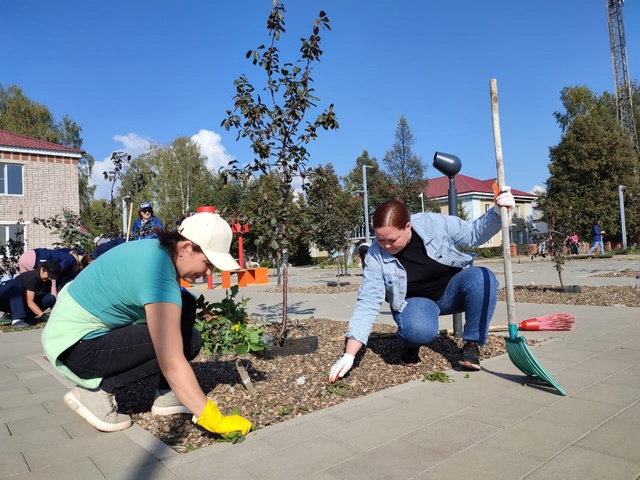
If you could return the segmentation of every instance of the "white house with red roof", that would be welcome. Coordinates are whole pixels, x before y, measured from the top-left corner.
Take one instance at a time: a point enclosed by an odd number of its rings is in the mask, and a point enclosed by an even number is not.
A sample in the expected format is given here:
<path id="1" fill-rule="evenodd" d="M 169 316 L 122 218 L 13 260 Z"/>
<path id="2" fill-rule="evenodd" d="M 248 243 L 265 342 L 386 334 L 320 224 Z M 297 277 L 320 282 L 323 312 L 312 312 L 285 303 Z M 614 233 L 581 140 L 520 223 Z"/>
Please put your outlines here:
<path id="1" fill-rule="evenodd" d="M 64 207 L 79 214 L 78 162 L 85 151 L 37 139 L 0 129 L 0 245 L 5 244 L 9 238 L 15 238 L 15 234 L 19 229 L 24 229 L 25 248 L 51 248 L 59 239 L 52 231 L 32 222 L 34 218 L 46 219 L 61 214 Z"/>
<path id="2" fill-rule="evenodd" d="M 459 174 L 454 177 L 454 183 L 458 199 L 468 219 L 472 220 L 479 217 L 494 206 L 494 195 L 492 186 L 496 180 L 495 177 L 485 180 L 481 180 Z M 449 177 L 443 176 L 430 179 L 425 193 L 427 197 L 439 203 L 441 207 L 441 213 L 449 214 L 448 201 Z M 529 223 L 534 221 L 534 211 L 533 206 L 536 199 L 535 195 L 512 188 L 512 193 L 516 202 L 513 218 L 519 218 Z M 516 243 L 529 243 L 525 232 L 519 229 L 512 229 L 512 240 Z M 499 233 L 483 246 L 501 246 L 501 235 Z"/>

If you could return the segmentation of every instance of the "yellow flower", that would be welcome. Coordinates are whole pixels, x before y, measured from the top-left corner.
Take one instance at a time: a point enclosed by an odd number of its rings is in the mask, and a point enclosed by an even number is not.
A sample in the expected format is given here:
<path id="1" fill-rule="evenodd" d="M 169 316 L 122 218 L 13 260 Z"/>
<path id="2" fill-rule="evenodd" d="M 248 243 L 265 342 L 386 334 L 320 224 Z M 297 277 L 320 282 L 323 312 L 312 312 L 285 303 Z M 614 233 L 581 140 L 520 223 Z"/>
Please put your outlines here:
<path id="1" fill-rule="evenodd" d="M 240 329 L 241 328 L 239 323 L 237 324 L 236 324 L 232 326 L 232 330 L 235 332 L 238 332 Z"/>

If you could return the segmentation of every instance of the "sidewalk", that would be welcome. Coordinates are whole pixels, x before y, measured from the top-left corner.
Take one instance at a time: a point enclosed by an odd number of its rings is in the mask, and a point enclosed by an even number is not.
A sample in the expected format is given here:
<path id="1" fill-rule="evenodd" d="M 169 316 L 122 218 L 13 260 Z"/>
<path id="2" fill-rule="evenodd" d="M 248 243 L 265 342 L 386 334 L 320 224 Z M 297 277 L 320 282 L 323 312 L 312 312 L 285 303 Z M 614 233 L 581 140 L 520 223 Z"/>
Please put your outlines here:
<path id="1" fill-rule="evenodd" d="M 5 426 L 0 433 L 0 478 L 23 479 L 264 479 L 467 479 L 471 478 L 514 479 L 638 479 L 640 472 L 640 308 L 516 304 L 518 319 L 567 310 L 577 317 L 573 332 L 524 332 L 527 338 L 549 339 L 531 350 L 542 365 L 568 393 L 565 397 L 531 385 L 506 355 L 483 361 L 481 372 L 449 371 L 454 383 L 411 382 L 250 433 L 242 445 L 218 444 L 185 454 L 178 454 L 138 426 L 112 434 L 98 432 L 65 406 L 61 400 L 69 385 L 53 374 L 40 346 L 40 330 L 0 334 L 0 419 Z M 289 315 L 305 318 L 312 316 L 348 320 L 356 293 L 329 295 L 289 293 Z M 598 278 L 591 276 L 601 271 L 640 269 L 639 260 L 627 259 L 575 261 L 565 264 L 565 283 L 587 285 L 638 285 L 640 280 L 625 278 Z M 276 284 L 272 276 L 269 284 L 240 289 L 249 300 L 249 310 L 266 318 L 278 317 L 282 294 L 263 292 Z M 513 263 L 515 284 L 558 284 L 557 274 L 549 262 Z M 289 286 L 319 284 L 336 278 L 332 272 L 293 268 Z M 225 294 L 221 289 L 206 290 L 206 284 L 193 286 L 193 292 L 214 299 Z M 499 303 L 493 323 L 507 324 L 505 303 Z M 503 282 L 502 262 L 486 262 Z M 392 321 L 383 309 L 379 321 Z"/>

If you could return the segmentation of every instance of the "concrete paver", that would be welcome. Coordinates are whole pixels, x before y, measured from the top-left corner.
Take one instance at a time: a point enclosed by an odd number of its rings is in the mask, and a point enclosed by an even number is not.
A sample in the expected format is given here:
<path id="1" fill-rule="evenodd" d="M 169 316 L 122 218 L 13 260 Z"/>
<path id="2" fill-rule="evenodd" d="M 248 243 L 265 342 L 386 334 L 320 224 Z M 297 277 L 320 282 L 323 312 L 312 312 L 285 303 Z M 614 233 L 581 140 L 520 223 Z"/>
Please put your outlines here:
<path id="1" fill-rule="evenodd" d="M 640 475 L 640 333 L 640 308 L 516 304 L 517 318 L 528 318 L 568 309 L 577 318 L 573 332 L 522 332 L 525 337 L 546 341 L 530 349 L 542 365 L 567 391 L 566 397 L 536 385 L 514 366 L 506 355 L 483 361 L 483 371 L 470 373 L 450 370 L 454 383 L 410 382 L 250 433 L 242 445 L 218 444 L 180 455 L 138 426 L 111 435 L 96 431 L 66 407 L 61 398 L 70 385 L 55 374 L 43 357 L 39 330 L 0 334 L 0 437 L 0 478 L 23 479 L 200 479 L 209 478 L 242 480 L 293 479 L 334 480 L 339 479 L 468 479 L 471 465 L 474 472 L 485 472 L 493 479 L 637 479 Z M 318 295 L 289 293 L 289 318 L 321 317 L 345 321 L 350 317 L 356 293 Z M 565 284 L 595 285 L 637 285 L 637 279 L 593 277 L 598 273 L 640 268 L 639 261 L 632 258 L 567 261 L 564 274 Z M 281 319 L 281 294 L 265 291 L 276 283 L 272 276 L 268 286 L 250 286 L 240 292 L 249 299 L 248 312 L 269 321 Z M 514 262 L 515 284 L 558 284 L 557 274 L 550 262 Z M 290 286 L 321 285 L 336 278 L 330 272 L 293 267 L 289 279 Z M 191 290 L 213 302 L 226 294 L 219 288 L 207 291 L 206 284 L 196 284 Z M 493 324 L 507 324 L 505 304 L 499 304 Z M 502 282 L 502 262 L 486 262 Z M 393 324 L 389 311 L 383 308 L 377 320 Z M 451 320 L 443 317 L 443 327 Z"/>

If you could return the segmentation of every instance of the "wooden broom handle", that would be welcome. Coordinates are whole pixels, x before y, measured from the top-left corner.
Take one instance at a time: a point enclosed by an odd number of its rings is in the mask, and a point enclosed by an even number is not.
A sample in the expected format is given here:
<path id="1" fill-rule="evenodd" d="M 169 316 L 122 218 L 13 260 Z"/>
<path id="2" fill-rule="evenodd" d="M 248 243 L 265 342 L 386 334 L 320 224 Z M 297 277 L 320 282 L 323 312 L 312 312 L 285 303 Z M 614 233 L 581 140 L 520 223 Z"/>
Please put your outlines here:
<path id="1" fill-rule="evenodd" d="M 515 302 L 511 261 L 509 235 L 509 216 L 507 207 L 501 207 L 501 217 L 503 256 L 505 279 L 505 284 L 507 307 L 507 316 L 509 324 L 516 324 Z M 497 80 L 494 78 L 490 80 L 490 87 L 492 119 L 494 143 L 499 191 L 505 186 L 505 179 L 502 150 L 499 115 L 498 103 Z"/>

